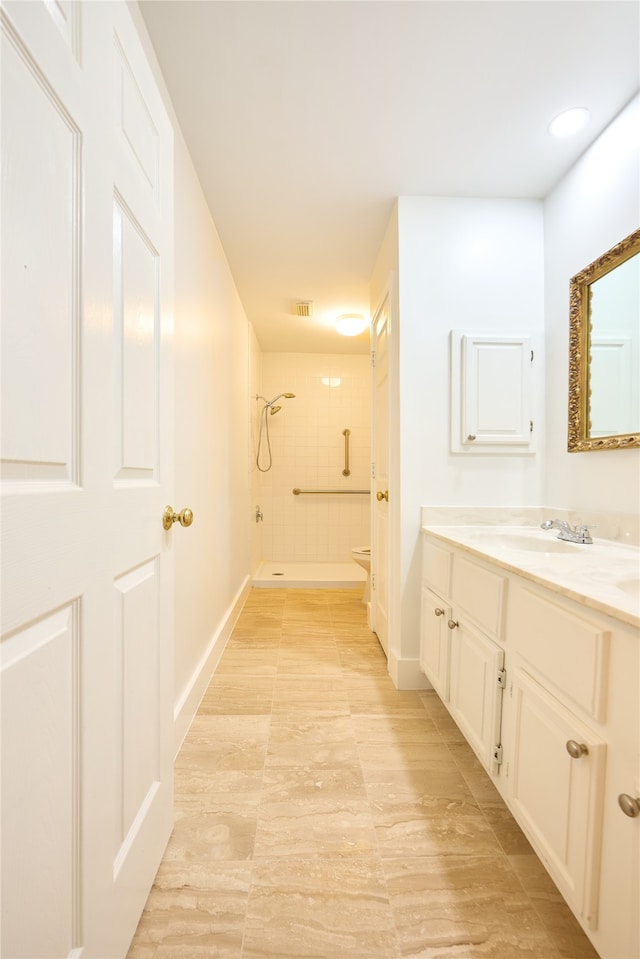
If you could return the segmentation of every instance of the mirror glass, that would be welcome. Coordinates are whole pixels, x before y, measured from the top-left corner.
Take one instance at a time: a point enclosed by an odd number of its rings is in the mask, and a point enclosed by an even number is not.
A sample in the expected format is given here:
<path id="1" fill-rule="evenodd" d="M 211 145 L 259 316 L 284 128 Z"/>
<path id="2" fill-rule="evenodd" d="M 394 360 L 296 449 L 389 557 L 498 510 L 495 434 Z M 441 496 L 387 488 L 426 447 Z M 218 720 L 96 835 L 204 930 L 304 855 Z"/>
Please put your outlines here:
<path id="1" fill-rule="evenodd" d="M 640 229 L 571 279 L 570 344 L 569 451 L 582 451 L 626 448 L 640 446 Z"/>

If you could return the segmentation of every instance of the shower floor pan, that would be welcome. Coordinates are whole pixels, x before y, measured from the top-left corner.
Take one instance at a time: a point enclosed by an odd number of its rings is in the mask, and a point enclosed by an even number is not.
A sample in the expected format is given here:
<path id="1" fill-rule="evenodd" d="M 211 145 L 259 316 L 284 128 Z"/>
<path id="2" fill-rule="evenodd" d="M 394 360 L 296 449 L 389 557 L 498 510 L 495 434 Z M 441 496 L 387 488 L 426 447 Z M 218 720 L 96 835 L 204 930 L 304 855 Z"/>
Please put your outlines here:
<path id="1" fill-rule="evenodd" d="M 354 562 L 338 563 L 315 563 L 263 561 L 253 579 L 253 586 L 259 588 L 354 588 L 365 584 L 366 572 Z"/>

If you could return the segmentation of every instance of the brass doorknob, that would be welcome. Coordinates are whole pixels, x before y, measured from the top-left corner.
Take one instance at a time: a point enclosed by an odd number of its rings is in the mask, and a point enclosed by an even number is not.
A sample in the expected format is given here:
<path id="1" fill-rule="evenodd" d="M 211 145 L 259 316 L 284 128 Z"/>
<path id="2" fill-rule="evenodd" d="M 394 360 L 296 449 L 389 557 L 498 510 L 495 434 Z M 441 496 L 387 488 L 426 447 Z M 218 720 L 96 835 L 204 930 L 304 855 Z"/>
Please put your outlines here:
<path id="1" fill-rule="evenodd" d="M 193 513 L 190 509 L 186 508 L 178 513 L 174 511 L 172 506 L 168 505 L 165 509 L 163 515 L 163 526 L 165 530 L 170 530 L 175 522 L 179 522 L 181 526 L 186 527 L 190 526 L 193 521 Z"/>
<path id="2" fill-rule="evenodd" d="M 618 798 L 618 803 L 624 814 L 632 818 L 640 817 L 640 799 L 634 797 L 627 794 L 620 794 Z"/>
<path id="3" fill-rule="evenodd" d="M 379 491 L 377 492 L 376 497 L 378 501 L 380 501 L 384 500 L 388 502 L 389 496 L 388 490 L 383 491 L 385 492 Z"/>

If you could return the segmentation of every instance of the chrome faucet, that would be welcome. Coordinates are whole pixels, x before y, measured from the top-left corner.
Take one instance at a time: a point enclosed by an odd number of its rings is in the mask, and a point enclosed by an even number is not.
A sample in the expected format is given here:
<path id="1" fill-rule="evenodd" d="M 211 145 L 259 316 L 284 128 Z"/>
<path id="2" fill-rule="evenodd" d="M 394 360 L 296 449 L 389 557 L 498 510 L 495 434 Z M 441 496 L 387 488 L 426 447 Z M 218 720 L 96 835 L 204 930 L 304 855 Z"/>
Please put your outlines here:
<path id="1" fill-rule="evenodd" d="M 593 541 L 589 531 L 594 526 L 584 525 L 580 525 L 573 527 L 568 523 L 561 520 L 554 519 L 543 521 L 540 525 L 541 529 L 545 530 L 556 529 L 560 531 L 557 538 L 566 541 L 579 544 L 592 544 Z"/>

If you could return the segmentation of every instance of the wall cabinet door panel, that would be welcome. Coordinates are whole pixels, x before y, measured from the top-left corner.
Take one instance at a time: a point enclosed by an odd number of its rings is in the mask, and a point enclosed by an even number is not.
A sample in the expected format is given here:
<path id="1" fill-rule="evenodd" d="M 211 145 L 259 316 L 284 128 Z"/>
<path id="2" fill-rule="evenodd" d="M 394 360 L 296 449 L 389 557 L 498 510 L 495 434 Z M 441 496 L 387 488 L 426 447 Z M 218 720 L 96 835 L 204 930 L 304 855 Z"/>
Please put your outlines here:
<path id="1" fill-rule="evenodd" d="M 451 396 L 452 404 L 451 439 L 453 452 L 473 452 L 529 453 L 534 451 L 532 366 L 533 360 L 532 338 L 527 335 L 490 335 L 468 334 L 452 330 L 451 338 L 452 360 Z"/>

